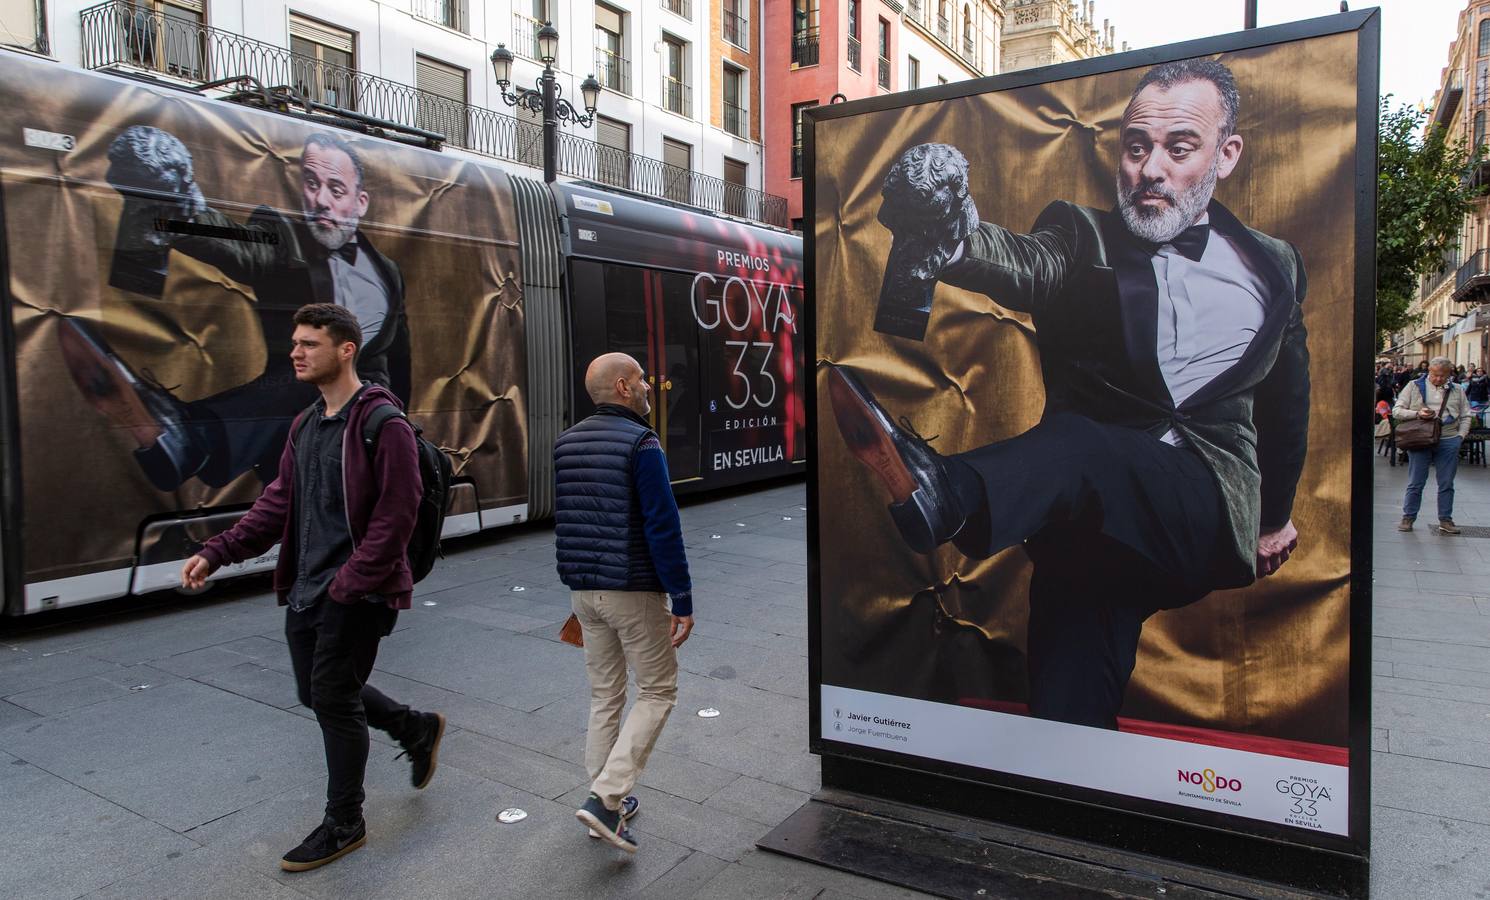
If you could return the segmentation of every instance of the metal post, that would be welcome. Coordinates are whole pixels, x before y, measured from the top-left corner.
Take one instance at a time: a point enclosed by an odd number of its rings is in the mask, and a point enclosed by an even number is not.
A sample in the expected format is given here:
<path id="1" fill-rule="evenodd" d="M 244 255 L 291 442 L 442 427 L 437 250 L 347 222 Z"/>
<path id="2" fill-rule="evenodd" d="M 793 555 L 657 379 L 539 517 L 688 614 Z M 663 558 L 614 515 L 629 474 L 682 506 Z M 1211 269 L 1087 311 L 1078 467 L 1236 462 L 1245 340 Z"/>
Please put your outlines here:
<path id="1" fill-rule="evenodd" d="M 555 92 L 556 82 L 552 67 L 546 65 L 541 79 L 543 110 L 543 147 L 544 179 L 546 183 L 556 182 L 557 130 L 556 97 Z"/>
<path id="2" fill-rule="evenodd" d="M 1244 29 L 1255 29 L 1257 26 L 1257 0 L 1244 0 Z"/>

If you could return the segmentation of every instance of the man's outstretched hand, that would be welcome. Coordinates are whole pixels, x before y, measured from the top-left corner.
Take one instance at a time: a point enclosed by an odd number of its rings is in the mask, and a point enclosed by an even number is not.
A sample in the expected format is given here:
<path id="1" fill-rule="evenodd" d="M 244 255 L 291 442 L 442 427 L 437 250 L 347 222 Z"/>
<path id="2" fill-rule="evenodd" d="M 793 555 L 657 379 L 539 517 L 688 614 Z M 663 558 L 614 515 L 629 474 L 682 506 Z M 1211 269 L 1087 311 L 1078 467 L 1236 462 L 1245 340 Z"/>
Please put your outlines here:
<path id="1" fill-rule="evenodd" d="M 1260 534 L 1257 553 L 1256 568 L 1257 576 L 1261 578 L 1276 573 L 1287 560 L 1298 546 L 1298 532 L 1290 519 L 1280 529 Z"/>
<path id="2" fill-rule="evenodd" d="M 197 590 L 201 588 L 212 571 L 212 565 L 201 555 L 194 555 L 184 563 L 181 578 L 182 587 L 191 590 Z"/>

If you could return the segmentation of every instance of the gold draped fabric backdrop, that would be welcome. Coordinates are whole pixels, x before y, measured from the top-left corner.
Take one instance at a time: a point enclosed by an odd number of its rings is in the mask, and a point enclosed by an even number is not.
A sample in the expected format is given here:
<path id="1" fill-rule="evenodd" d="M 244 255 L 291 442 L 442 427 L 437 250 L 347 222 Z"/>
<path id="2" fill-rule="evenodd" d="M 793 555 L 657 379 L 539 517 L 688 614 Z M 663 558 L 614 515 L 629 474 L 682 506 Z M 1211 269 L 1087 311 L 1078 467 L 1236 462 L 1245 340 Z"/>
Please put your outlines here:
<path id="1" fill-rule="evenodd" d="M 131 565 L 138 524 L 149 515 L 253 501 L 263 486 L 251 471 L 218 489 L 191 478 L 172 495 L 158 492 L 132 459 L 134 441 L 88 404 L 62 364 L 57 333 L 64 316 L 86 319 L 130 367 L 169 388 L 178 400 L 196 400 L 248 382 L 262 372 L 266 354 L 288 354 L 289 347 L 266 346 L 254 305 L 265 299 L 210 265 L 172 251 L 160 297 L 110 286 L 110 262 L 119 236 L 123 196 L 105 181 L 110 143 L 130 125 L 152 126 L 172 134 L 188 148 L 207 206 L 241 225 L 263 204 L 294 218 L 301 214 L 300 159 L 306 135 L 329 128 L 175 92 L 51 68 L 46 92 L 17 91 L 0 98 L 0 115 L 18 136 L 0 146 L 0 160 L 18 368 L 28 583 Z M 403 276 L 410 337 L 411 418 L 453 456 L 457 474 L 476 478 L 483 508 L 523 502 L 527 494 L 526 359 L 515 203 L 504 172 L 449 155 L 403 148 L 393 142 L 340 132 L 362 158 L 370 204 L 359 228 Z M 77 144 L 66 153 L 25 146 L 19 139 L 22 126 L 73 136 Z"/>
<path id="2" fill-rule="evenodd" d="M 999 308 L 988 297 L 939 284 L 924 344 L 874 332 L 875 307 L 892 235 L 876 220 L 885 174 L 905 149 L 927 142 L 952 143 L 969 159 L 970 192 L 982 219 L 1025 232 L 1048 203 L 1061 199 L 1101 209 L 1113 208 L 1120 117 L 1143 68 L 833 119 L 814 125 L 817 401 L 820 526 L 822 681 L 827 684 L 936 701 L 1024 701 L 1027 692 L 1024 657 L 1030 563 L 1019 546 L 986 560 L 968 560 L 948 544 L 926 557 L 906 548 L 886 511 L 887 495 L 844 448 L 826 391 L 824 362 L 852 365 L 892 416 L 906 415 L 941 454 L 961 452 L 1020 434 L 1038 422 L 1044 403 L 1039 357 L 1029 316 Z M 1123 717 L 1340 746 L 1347 744 L 1349 632 L 1350 404 L 1353 357 L 1356 115 L 1355 34 L 1342 34 L 1218 56 L 1234 72 L 1242 95 L 1238 130 L 1246 143 L 1236 172 L 1218 184 L 1216 198 L 1251 227 L 1296 245 L 1308 272 L 1308 292 L 1303 306 L 1312 360 L 1308 453 L 1293 511 L 1300 547 L 1279 573 L 1243 589 L 1214 593 L 1195 605 L 1156 614 L 1145 627 Z"/>

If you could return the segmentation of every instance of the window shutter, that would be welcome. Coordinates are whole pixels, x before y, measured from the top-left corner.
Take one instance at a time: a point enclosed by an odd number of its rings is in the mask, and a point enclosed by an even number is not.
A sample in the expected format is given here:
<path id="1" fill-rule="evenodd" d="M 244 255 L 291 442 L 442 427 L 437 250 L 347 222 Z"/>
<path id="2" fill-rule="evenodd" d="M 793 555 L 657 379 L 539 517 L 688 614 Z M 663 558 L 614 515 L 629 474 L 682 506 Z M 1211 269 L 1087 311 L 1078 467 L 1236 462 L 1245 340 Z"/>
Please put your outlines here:
<path id="1" fill-rule="evenodd" d="M 420 56 L 416 60 L 416 82 L 419 89 L 460 103 L 467 103 L 466 72 L 453 66 Z"/>
<path id="2" fill-rule="evenodd" d="M 664 138 L 663 147 L 664 163 L 685 170 L 691 169 L 691 147 L 687 144 Z"/>
<path id="3" fill-rule="evenodd" d="M 726 158 L 724 162 L 723 172 L 725 181 L 731 184 L 746 186 L 747 164 L 732 159 Z"/>
<path id="4" fill-rule="evenodd" d="M 349 53 L 354 53 L 355 37 L 353 33 L 292 14 L 290 22 L 290 36 L 299 38 Z"/>
<path id="5" fill-rule="evenodd" d="M 622 17 L 619 12 L 606 5 L 597 3 L 595 7 L 595 21 L 597 27 L 618 35 L 622 34 Z"/>
<path id="6" fill-rule="evenodd" d="M 630 128 L 629 124 L 601 117 L 597 117 L 597 135 L 598 143 L 605 146 L 628 152 L 630 151 Z"/>

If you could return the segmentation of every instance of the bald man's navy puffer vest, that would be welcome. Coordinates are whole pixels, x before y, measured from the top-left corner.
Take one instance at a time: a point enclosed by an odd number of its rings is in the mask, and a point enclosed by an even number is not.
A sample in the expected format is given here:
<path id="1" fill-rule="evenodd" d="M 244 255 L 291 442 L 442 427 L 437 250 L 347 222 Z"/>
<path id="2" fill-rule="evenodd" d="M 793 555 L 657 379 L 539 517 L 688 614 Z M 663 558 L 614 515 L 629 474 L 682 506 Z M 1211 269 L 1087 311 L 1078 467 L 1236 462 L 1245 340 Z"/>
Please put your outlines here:
<path id="1" fill-rule="evenodd" d="M 656 434 L 644 424 L 604 407 L 564 432 L 555 442 L 555 522 L 557 566 L 562 582 L 572 590 L 595 590 L 662 591 L 646 538 L 640 503 L 633 486 L 633 460 L 641 441 Z"/>

